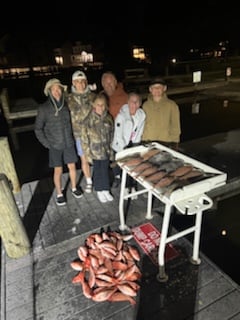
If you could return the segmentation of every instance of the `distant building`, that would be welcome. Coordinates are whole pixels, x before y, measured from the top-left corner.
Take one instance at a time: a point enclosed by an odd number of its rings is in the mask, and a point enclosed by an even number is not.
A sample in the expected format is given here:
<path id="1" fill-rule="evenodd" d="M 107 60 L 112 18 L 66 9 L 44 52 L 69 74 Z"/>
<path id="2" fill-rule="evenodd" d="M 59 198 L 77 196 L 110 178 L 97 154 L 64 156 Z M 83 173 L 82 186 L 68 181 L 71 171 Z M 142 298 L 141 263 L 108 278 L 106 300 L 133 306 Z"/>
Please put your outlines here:
<path id="1" fill-rule="evenodd" d="M 82 44 L 79 40 L 72 44 L 70 41 L 64 43 L 58 48 L 54 48 L 50 45 L 42 41 L 32 41 L 30 46 L 28 42 L 25 46 L 18 46 L 18 41 L 15 42 L 14 39 L 8 38 L 0 39 L 0 78 L 11 77 L 13 76 L 17 78 L 28 77 L 31 72 L 40 74 L 44 74 L 57 71 L 61 68 L 78 67 L 82 67 L 86 68 L 90 67 L 97 68 L 102 68 L 103 64 L 103 53 L 97 47 L 95 48 L 90 44 Z M 12 45 L 9 46 L 9 41 Z M 8 49 L 10 46 L 11 50 Z"/>
<path id="2" fill-rule="evenodd" d="M 61 48 L 55 48 L 54 51 L 55 60 L 56 64 L 62 67 L 66 67 L 66 68 L 78 66 L 85 67 L 90 67 L 101 68 L 103 65 L 103 54 L 97 51 L 94 51 L 93 46 L 90 44 L 83 44 L 79 41 L 77 41 L 73 44 L 73 46 L 71 42 L 67 42 L 63 44 Z"/>

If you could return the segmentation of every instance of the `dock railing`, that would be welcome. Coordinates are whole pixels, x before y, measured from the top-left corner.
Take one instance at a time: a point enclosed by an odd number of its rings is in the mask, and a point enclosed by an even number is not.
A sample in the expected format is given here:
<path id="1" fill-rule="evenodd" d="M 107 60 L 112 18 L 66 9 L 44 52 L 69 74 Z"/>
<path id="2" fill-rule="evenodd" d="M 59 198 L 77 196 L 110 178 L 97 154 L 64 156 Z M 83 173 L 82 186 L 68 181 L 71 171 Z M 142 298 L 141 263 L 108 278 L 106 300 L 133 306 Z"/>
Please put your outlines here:
<path id="1" fill-rule="evenodd" d="M 15 149 L 19 149 L 18 137 L 17 139 L 17 134 L 21 132 L 31 131 L 34 130 L 34 118 L 36 117 L 37 113 L 38 104 L 33 98 L 29 97 L 12 100 L 10 99 L 7 88 L 3 88 L 0 95 L 0 99 L 2 110 L 8 126 L 9 132 L 11 139 L 11 141 Z"/>

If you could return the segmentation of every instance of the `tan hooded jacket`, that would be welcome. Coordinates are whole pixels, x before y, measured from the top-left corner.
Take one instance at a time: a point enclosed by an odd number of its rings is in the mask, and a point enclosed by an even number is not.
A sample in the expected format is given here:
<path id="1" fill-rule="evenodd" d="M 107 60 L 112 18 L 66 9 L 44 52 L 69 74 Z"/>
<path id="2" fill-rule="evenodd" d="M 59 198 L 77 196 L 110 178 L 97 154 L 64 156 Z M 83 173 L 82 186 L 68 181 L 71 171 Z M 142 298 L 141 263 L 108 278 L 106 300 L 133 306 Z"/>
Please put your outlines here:
<path id="1" fill-rule="evenodd" d="M 180 121 L 180 113 L 178 105 L 172 100 L 168 98 L 166 93 L 159 102 L 154 102 L 152 96 L 153 95 L 149 94 L 148 99 L 143 103 L 142 107 L 146 114 L 146 118 L 144 130 L 142 140 L 147 141 L 162 141 L 168 143 L 174 142 L 175 143 L 179 143 L 180 141 L 181 128 Z"/>

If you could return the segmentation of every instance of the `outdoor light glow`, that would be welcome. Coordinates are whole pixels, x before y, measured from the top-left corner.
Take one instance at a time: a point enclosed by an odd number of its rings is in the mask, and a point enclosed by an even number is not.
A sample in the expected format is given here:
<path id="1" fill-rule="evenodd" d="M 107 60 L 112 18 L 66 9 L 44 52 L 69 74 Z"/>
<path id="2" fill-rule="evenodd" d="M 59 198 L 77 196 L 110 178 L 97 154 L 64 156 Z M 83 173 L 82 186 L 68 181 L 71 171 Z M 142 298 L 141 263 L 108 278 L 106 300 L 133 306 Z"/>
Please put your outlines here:
<path id="1" fill-rule="evenodd" d="M 57 56 L 56 55 L 55 60 L 58 65 L 63 65 L 63 57 L 61 56 Z"/>
<path id="2" fill-rule="evenodd" d="M 224 100 L 223 102 L 223 106 L 224 108 L 228 107 L 229 103 L 229 101 L 228 100 Z"/>
<path id="3" fill-rule="evenodd" d="M 202 74 L 201 71 L 195 71 L 197 72 L 193 72 L 193 83 L 197 83 L 201 82 L 201 78 Z"/>
<path id="4" fill-rule="evenodd" d="M 226 236 L 227 233 L 226 230 L 223 229 L 221 232 L 222 237 L 223 236 Z"/>

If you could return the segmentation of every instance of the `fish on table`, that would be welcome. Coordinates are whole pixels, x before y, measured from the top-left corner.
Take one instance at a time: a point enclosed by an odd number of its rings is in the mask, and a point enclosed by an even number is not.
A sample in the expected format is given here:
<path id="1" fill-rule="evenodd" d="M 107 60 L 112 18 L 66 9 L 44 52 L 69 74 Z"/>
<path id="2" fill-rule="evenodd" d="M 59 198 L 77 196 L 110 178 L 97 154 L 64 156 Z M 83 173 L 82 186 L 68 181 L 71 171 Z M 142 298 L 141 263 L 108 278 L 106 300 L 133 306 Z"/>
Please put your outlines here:
<path id="1" fill-rule="evenodd" d="M 177 169 L 170 173 L 170 176 L 179 177 L 183 176 L 188 173 L 189 173 L 193 170 L 193 166 L 189 164 L 190 165 L 184 164 L 186 165 L 183 165 L 177 168 Z"/>
<path id="2" fill-rule="evenodd" d="M 176 178 L 174 182 L 165 189 L 164 194 L 167 196 L 169 196 L 172 192 L 176 190 L 192 183 L 197 182 L 197 180 L 202 179 L 204 176 L 204 171 L 200 169 L 194 168 L 191 169 L 191 171 L 189 167 L 189 172 L 186 167 L 186 173 L 179 176 L 175 176 Z"/>
<path id="3" fill-rule="evenodd" d="M 130 158 L 123 162 L 121 162 L 120 166 L 133 167 L 135 167 L 143 162 L 143 160 L 141 156 L 137 156 Z"/>
<path id="4" fill-rule="evenodd" d="M 152 183 L 156 183 L 160 181 L 161 179 L 167 175 L 167 172 L 162 170 L 159 170 L 154 173 L 150 175 L 145 177 L 144 180 L 146 180 L 148 182 Z"/>
<path id="5" fill-rule="evenodd" d="M 152 148 L 143 154 L 142 155 L 143 160 L 146 161 L 150 159 L 152 157 L 162 152 L 160 149 L 156 148 Z"/>
<path id="6" fill-rule="evenodd" d="M 150 162 L 146 161 L 142 161 L 141 163 L 136 166 L 134 166 L 131 170 L 130 168 L 130 172 L 132 172 L 134 176 L 137 176 L 138 175 L 145 170 L 152 167 L 153 166 Z"/>
<path id="7" fill-rule="evenodd" d="M 150 157 L 148 158 L 148 162 L 149 161 L 154 164 L 161 164 L 166 162 L 170 162 L 173 158 L 173 157 L 169 152 L 165 151 L 161 151 L 159 152 L 157 154 L 157 152 Z"/>
<path id="8" fill-rule="evenodd" d="M 150 166 L 142 171 L 138 174 L 137 173 L 136 177 L 145 178 L 154 174 L 155 172 L 156 174 L 159 170 L 159 167 L 156 165 L 150 164 Z"/>
<path id="9" fill-rule="evenodd" d="M 160 179 L 157 183 L 153 184 L 153 187 L 157 189 L 159 188 L 163 188 L 169 186 L 175 179 L 175 177 L 173 176 L 166 175 L 166 176 Z"/>
<path id="10" fill-rule="evenodd" d="M 127 162 L 127 161 L 132 159 L 141 157 L 141 153 L 139 152 L 135 152 L 135 153 L 127 155 L 123 157 L 118 159 L 117 161 L 123 163 Z"/>
<path id="11" fill-rule="evenodd" d="M 184 162 L 180 159 L 172 159 L 171 161 L 167 161 L 159 165 L 159 169 L 162 170 L 166 171 L 168 173 L 172 172 L 179 168 L 179 167 L 183 166 Z"/>

